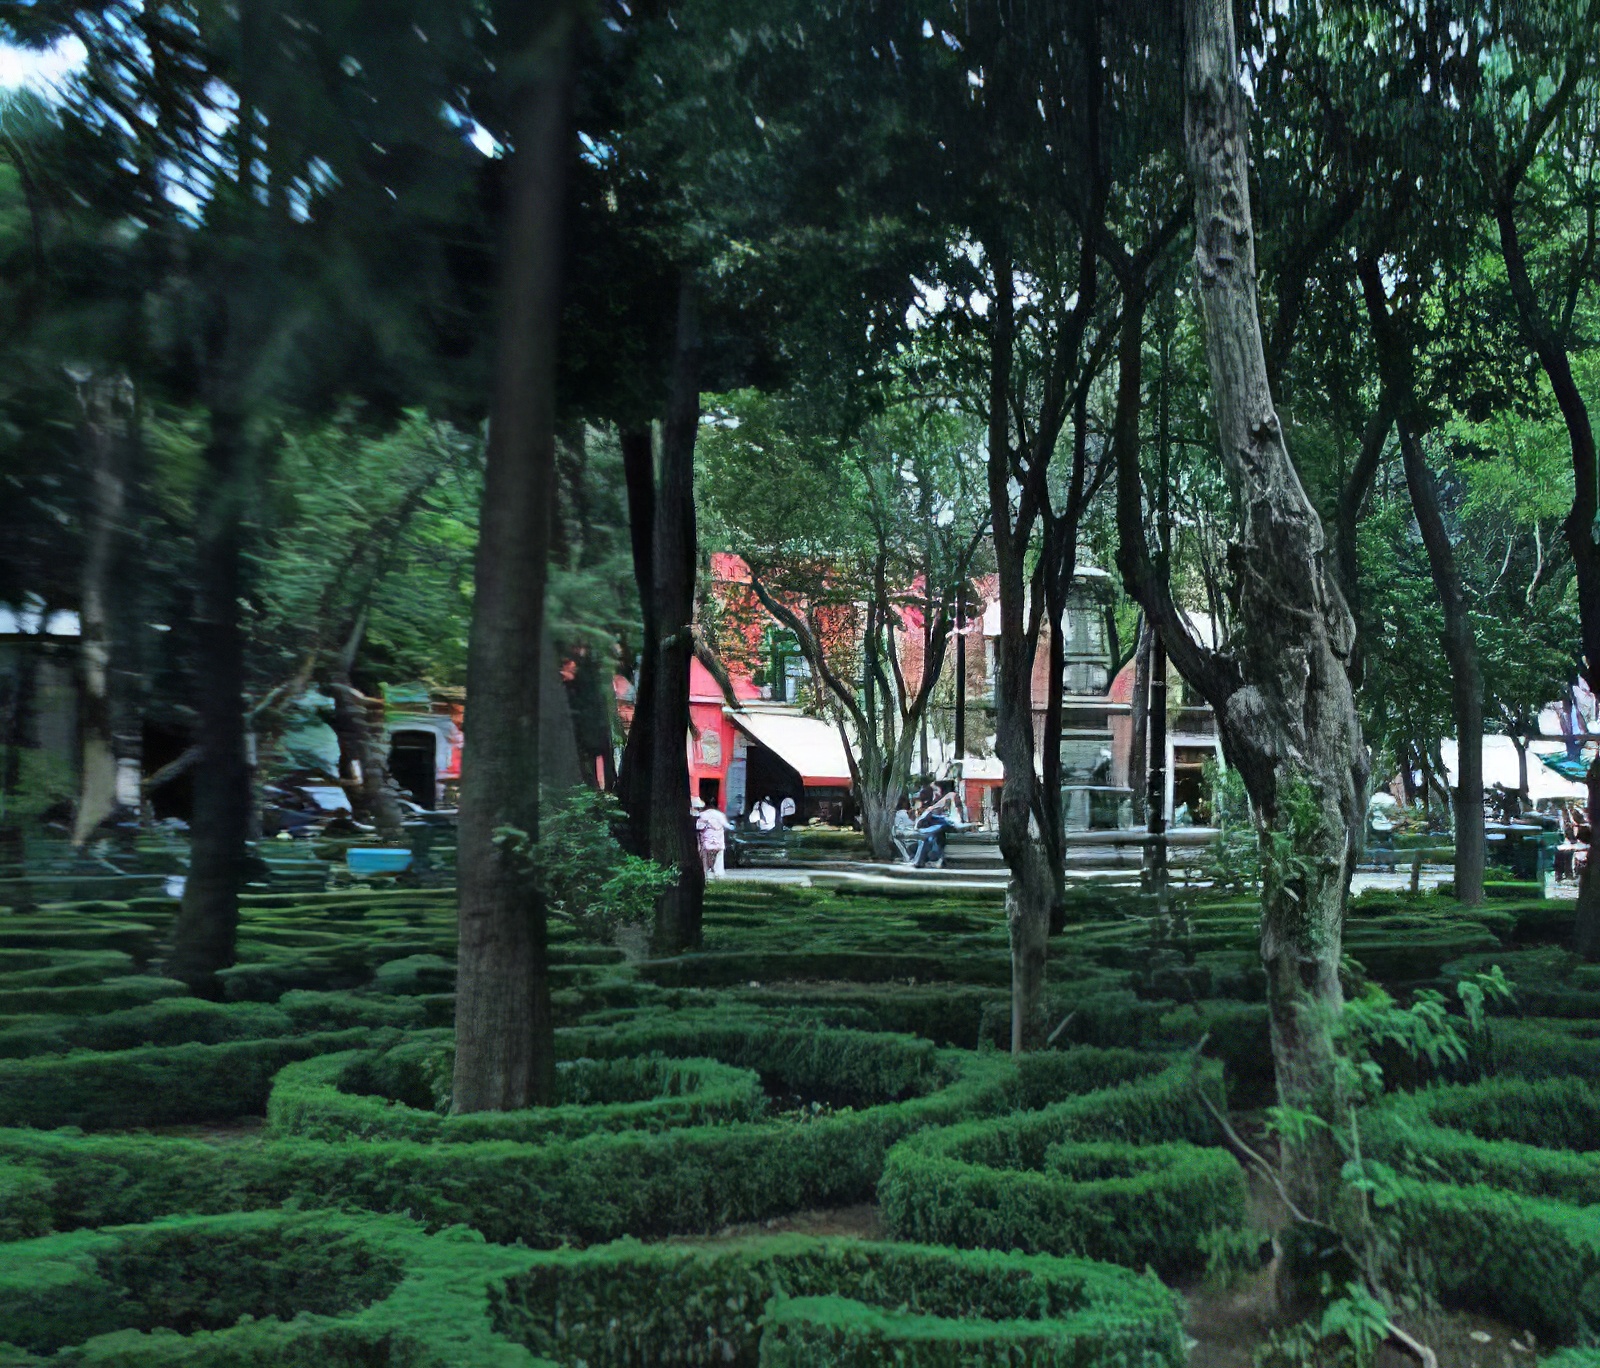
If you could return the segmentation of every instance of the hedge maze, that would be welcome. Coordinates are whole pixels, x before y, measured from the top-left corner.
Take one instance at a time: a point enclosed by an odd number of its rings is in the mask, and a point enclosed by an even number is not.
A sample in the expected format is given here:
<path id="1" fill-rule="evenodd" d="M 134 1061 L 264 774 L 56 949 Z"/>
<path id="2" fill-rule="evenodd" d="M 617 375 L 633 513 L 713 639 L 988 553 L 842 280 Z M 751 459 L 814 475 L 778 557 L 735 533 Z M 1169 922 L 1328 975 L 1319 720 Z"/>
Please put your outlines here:
<path id="1" fill-rule="evenodd" d="M 1250 1225 L 1248 1184 L 1196 1089 L 1246 1112 L 1271 1101 L 1272 1079 L 1252 906 L 1218 899 L 1189 906 L 1185 935 L 1159 944 L 1136 897 L 1099 896 L 1050 945 L 1055 1048 L 1014 1061 L 997 1047 L 1007 1032 L 1009 966 L 1000 907 L 971 895 L 911 901 L 745 883 L 713 891 L 703 952 L 642 964 L 557 930 L 552 948 L 560 1060 L 557 1103 L 517 1114 L 448 1115 L 454 902 L 448 891 L 253 894 L 247 901 L 240 956 L 220 1002 L 197 1001 L 157 972 L 174 905 L 160 898 L 49 904 L 0 914 L 0 1365 L 255 1365 L 1040 1364 L 1092 1368 L 1175 1368 L 1186 1360 L 1178 1287 L 1199 1278 L 1218 1233 Z M 1588 1368 L 1600 1322 L 1600 974 L 1561 948 L 1570 909 L 1513 897 L 1471 911 L 1436 896 L 1356 903 L 1347 940 L 1359 970 L 1402 996 L 1498 963 L 1518 989 L 1461 1067 L 1407 1076 L 1365 1116 L 1364 1149 L 1395 1172 L 1395 1224 L 1408 1277 L 1441 1305 L 1481 1311 L 1538 1333 L 1550 1368 Z M 873 1205 L 872 1237 L 783 1233 L 785 1216 Z"/>

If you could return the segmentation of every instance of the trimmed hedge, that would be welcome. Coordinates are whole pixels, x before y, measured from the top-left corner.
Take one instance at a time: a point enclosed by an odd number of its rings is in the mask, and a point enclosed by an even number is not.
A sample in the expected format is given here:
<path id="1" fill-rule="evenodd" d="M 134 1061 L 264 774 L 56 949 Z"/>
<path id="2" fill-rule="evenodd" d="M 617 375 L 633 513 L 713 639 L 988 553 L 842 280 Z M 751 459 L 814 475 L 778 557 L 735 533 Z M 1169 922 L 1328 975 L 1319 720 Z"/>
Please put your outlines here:
<path id="1" fill-rule="evenodd" d="M 1213 1123 L 1196 1098 L 1191 1061 L 1136 1055 L 1114 1061 L 1122 1081 L 1092 1080 L 1099 1090 L 1033 1111 L 974 1121 L 914 1137 L 890 1152 L 878 1192 L 884 1222 L 900 1238 L 957 1245 L 1078 1254 L 1176 1275 L 1200 1264 L 1199 1238 L 1211 1228 L 1243 1222 L 1246 1192 L 1243 1172 L 1225 1151 L 1201 1146 L 1213 1138 Z M 1220 1067 L 1211 1062 L 1201 1069 L 1208 1088 L 1220 1086 Z M 1103 1052 L 1076 1051 L 1059 1056 L 1064 1076 L 1076 1056 Z"/>
<path id="2" fill-rule="evenodd" d="M 175 1211 L 213 1212 L 257 1208 L 289 1200 L 352 1204 L 376 1211 L 411 1211 L 434 1226 L 469 1224 L 494 1240 L 540 1246 L 717 1229 L 728 1223 L 761 1219 L 810 1207 L 870 1201 L 890 1148 L 913 1131 L 1003 1110 L 1017 1101 L 1017 1070 L 1008 1057 L 941 1053 L 935 1061 L 935 1090 L 881 1106 L 747 1123 L 599 1134 L 537 1146 L 505 1140 L 445 1146 L 393 1140 L 332 1144 L 289 1139 L 264 1146 L 213 1146 L 169 1139 L 77 1136 L 62 1132 L 0 1131 L 0 1156 L 48 1175 L 50 1221 L 58 1229 L 151 1219 Z"/>
<path id="3" fill-rule="evenodd" d="M 1536 1331 L 1543 1339 L 1571 1339 L 1583 1326 L 1600 1324 L 1600 1209 L 1527 1197 L 1479 1185 L 1454 1185 L 1402 1179 L 1396 1208 L 1402 1249 L 1446 1306 L 1485 1312 Z"/>
<path id="4" fill-rule="evenodd" d="M 790 1090 L 837 1105 L 866 1106 L 905 1100 L 929 1093 L 948 1077 L 951 1061 L 963 1056 L 938 1050 L 932 1042 L 905 1035 L 834 1028 L 772 1016 L 741 1016 L 721 1011 L 682 1011 L 657 1016 L 637 1015 L 613 1026 L 569 1028 L 558 1033 L 558 1049 L 569 1057 L 615 1058 L 621 1056 L 658 1054 L 712 1058 L 737 1067 L 753 1069 Z"/>
<path id="5" fill-rule="evenodd" d="M 223 1121 L 264 1112 L 274 1075 L 292 1060 L 373 1044 L 372 1032 L 362 1029 L 343 1032 L 227 1042 L 213 1045 L 193 1044 L 0 1060 L 0 1125 L 48 1128 L 66 1126 L 102 1129 Z"/>
<path id="6" fill-rule="evenodd" d="M 757 1074 L 709 1060 L 670 1060 L 660 1057 L 570 1061 L 557 1066 L 558 1105 L 543 1108 L 449 1116 L 438 1108 L 430 1078 L 430 1056 L 440 1053 L 441 1042 L 417 1042 L 382 1053 L 356 1052 L 323 1056 L 287 1066 L 276 1076 L 267 1107 L 268 1124 L 275 1134 L 326 1140 L 385 1138 L 449 1144 L 509 1140 L 538 1144 L 605 1131 L 647 1130 L 757 1119 L 765 1109 L 766 1097 Z"/>
<path id="7" fill-rule="evenodd" d="M 1080 1368 L 1177 1368 L 1185 1359 L 1174 1297 L 1153 1280 L 1102 1264 L 1079 1260 L 789 1236 L 734 1241 L 709 1247 L 648 1246 L 629 1239 L 591 1250 L 534 1256 L 530 1267 L 491 1294 L 495 1327 L 549 1358 L 592 1365 L 851 1364 L 1061 1363 Z"/>
<path id="8" fill-rule="evenodd" d="M 1576 1079 L 1527 1080 L 1504 1076 L 1469 1086 L 1437 1087 L 1391 1098 L 1365 1122 L 1363 1140 L 1367 1153 L 1417 1177 L 1466 1184 L 1486 1184 L 1528 1196 L 1550 1198 L 1579 1205 L 1600 1204 L 1600 1151 L 1580 1153 L 1578 1147 L 1600 1145 L 1600 1092 Z"/>
<path id="9" fill-rule="evenodd" d="M 171 1220 L 143 1226 L 47 1237 L 0 1249 L 0 1339 L 41 1354 L 64 1350 L 52 1359 L 7 1356 L 7 1363 L 70 1363 L 85 1368 L 364 1368 L 377 1363 L 402 1368 L 536 1368 L 537 1359 L 496 1332 L 488 1317 L 490 1284 L 516 1271 L 525 1260 L 459 1229 L 428 1237 L 411 1221 L 394 1217 L 272 1212 Z"/>

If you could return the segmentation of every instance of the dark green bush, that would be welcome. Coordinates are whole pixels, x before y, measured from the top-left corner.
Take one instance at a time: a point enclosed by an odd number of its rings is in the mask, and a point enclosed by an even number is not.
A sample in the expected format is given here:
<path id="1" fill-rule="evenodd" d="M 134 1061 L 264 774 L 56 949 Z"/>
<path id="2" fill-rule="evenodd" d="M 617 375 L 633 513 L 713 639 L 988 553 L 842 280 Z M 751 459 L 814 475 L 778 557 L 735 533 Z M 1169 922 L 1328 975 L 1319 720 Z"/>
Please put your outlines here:
<path id="1" fill-rule="evenodd" d="M 725 1011 L 683 1012 L 635 1018 L 612 1026 L 561 1031 L 557 1046 L 566 1056 L 613 1057 L 659 1053 L 675 1056 L 709 1057 L 739 1067 L 752 1069 L 794 1094 L 833 1105 L 866 1106 L 907 1099 L 928 1092 L 945 1078 L 942 1055 L 930 1041 L 886 1033 L 829 1028 L 812 1023 L 798 1025 L 781 1017 L 743 1016 Z"/>
<path id="2" fill-rule="evenodd" d="M 1577 1079 L 1550 1079 L 1537 1082 L 1502 1076 L 1469 1086 L 1438 1087 L 1393 1097 L 1364 1120 L 1364 1147 L 1369 1154 L 1415 1176 L 1468 1184 L 1486 1184 L 1531 1196 L 1552 1198 L 1579 1205 L 1600 1203 L 1600 1152 L 1579 1153 L 1580 1147 L 1600 1151 L 1600 1092 Z"/>
<path id="3" fill-rule="evenodd" d="M 1107 1062 L 1123 1080 L 1053 1105 L 983 1121 L 972 1121 L 914 1137 L 890 1152 L 878 1191 L 884 1222 L 899 1237 L 929 1242 L 1086 1255 L 1136 1267 L 1149 1263 L 1163 1273 L 1179 1273 L 1200 1263 L 1199 1238 L 1214 1227 L 1243 1221 L 1245 1197 L 1244 1175 L 1226 1151 L 1201 1146 L 1213 1138 L 1213 1123 L 1196 1098 L 1190 1061 L 1135 1055 Z M 1220 1087 L 1220 1068 L 1212 1062 L 1202 1069 L 1209 1088 Z"/>
<path id="4" fill-rule="evenodd" d="M 1483 1186 L 1401 1180 L 1396 1210 L 1402 1255 L 1435 1291 L 1444 1305 L 1484 1312 L 1532 1329 L 1547 1340 L 1570 1339 L 1583 1326 L 1600 1324 L 1600 1210 L 1528 1197 Z"/>
<path id="5" fill-rule="evenodd" d="M 478 1368 L 482 1364 L 535 1366 L 527 1353 L 496 1334 L 488 1319 L 488 1287 L 518 1269 L 525 1260 L 459 1230 L 431 1237 L 401 1218 L 289 1212 L 177 1219 L 141 1227 L 60 1235 L 0 1248 L 0 1340 L 42 1353 L 63 1349 L 47 1362 L 86 1368 L 374 1368 Z M 7 1356 L 7 1362 L 46 1362 Z"/>
<path id="6" fill-rule="evenodd" d="M 0 1125 L 41 1127 L 80 1126 L 91 1130 L 229 1120 L 241 1116 L 263 1114 L 274 1074 L 291 1061 L 372 1044 L 371 1032 L 360 1030 L 327 1034 L 91 1052 L 87 1051 L 0 1061 Z"/>
<path id="7" fill-rule="evenodd" d="M 593 1365 L 658 1364 L 856 1363 L 1059 1362 L 1089 1368 L 1099 1365 L 1180 1365 L 1184 1356 L 1173 1298 L 1157 1282 L 1104 1265 L 1078 1260 L 780 1236 L 700 1247 L 650 1246 L 627 1240 L 592 1250 L 535 1256 L 530 1268 L 493 1293 L 495 1327 L 546 1357 Z M 961 1344 L 1011 1350 L 1009 1359 L 956 1358 L 950 1351 Z M 831 1306 L 785 1307 L 781 1299 L 763 1316 L 772 1297 L 829 1297 Z M 802 1330 L 808 1309 L 823 1342 Z M 830 1340 L 848 1356 L 830 1359 L 821 1348 Z M 1019 1359 L 1033 1348 L 1054 1358 Z M 854 1320 L 867 1333 L 855 1334 L 842 1323 Z"/>
<path id="8" fill-rule="evenodd" d="M 758 1118 L 767 1100 L 757 1074 L 709 1060 L 670 1060 L 660 1057 L 573 1061 L 558 1067 L 558 1105 L 543 1108 L 447 1116 L 438 1107 L 433 1072 L 424 1053 L 407 1055 L 403 1047 L 378 1056 L 368 1052 L 323 1056 L 287 1066 L 274 1082 L 266 1113 L 274 1133 L 326 1140 L 382 1138 L 451 1143 L 512 1140 L 538 1144 L 602 1131 L 647 1130 Z"/>
<path id="9" fill-rule="evenodd" d="M 62 1133 L 0 1131 L 0 1155 L 49 1174 L 51 1222 L 57 1230 L 149 1219 L 176 1211 L 212 1212 L 256 1208 L 293 1199 L 325 1204 L 348 1202 L 376 1211 L 411 1211 L 432 1225 L 469 1224 L 494 1240 L 541 1246 L 703 1230 L 812 1207 L 869 1201 L 891 1146 L 917 1129 L 999 1111 L 1016 1100 L 1016 1068 L 1007 1057 L 949 1053 L 936 1058 L 933 1077 L 944 1086 L 897 1103 L 750 1123 L 602 1134 L 536 1146 L 504 1140 L 443 1146 L 402 1141 L 327 1144 L 293 1139 L 262 1146 L 211 1146 L 136 1137 L 85 1137 Z"/>

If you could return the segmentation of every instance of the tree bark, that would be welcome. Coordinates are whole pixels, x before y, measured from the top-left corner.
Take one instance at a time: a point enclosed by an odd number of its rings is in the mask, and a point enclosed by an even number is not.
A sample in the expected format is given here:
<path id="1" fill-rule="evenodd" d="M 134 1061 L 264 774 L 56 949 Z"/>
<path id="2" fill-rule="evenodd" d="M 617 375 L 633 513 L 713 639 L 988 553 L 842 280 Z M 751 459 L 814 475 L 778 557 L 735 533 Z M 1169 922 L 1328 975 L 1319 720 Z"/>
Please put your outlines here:
<path id="1" fill-rule="evenodd" d="M 561 285 L 561 224 L 568 145 L 567 113 L 571 34 L 565 8 L 556 7 L 529 36 L 514 121 L 515 146 L 509 161 L 495 377 L 476 570 L 458 844 L 458 959 L 452 1111 L 508 1110 L 551 1101 L 554 1084 L 554 1044 L 548 978 L 546 913 L 530 861 L 496 838 L 505 827 L 538 837 L 540 664 L 554 468 L 555 368 Z"/>
<path id="2" fill-rule="evenodd" d="M 217 972 L 235 962 L 239 894 L 244 879 L 252 796 L 244 711 L 244 643 L 239 611 L 245 514 L 252 501 L 250 459 L 242 416 L 219 408 L 213 410 L 196 540 L 196 598 L 194 620 L 198 760 L 194 768 L 189 870 L 165 971 L 204 996 L 220 992 Z"/>
<path id="3" fill-rule="evenodd" d="M 678 880 L 657 901 L 654 942 L 659 952 L 676 953 L 699 944 L 705 880 L 691 815 L 686 737 L 689 723 L 689 676 L 693 647 L 694 603 L 697 563 L 697 542 L 693 463 L 700 415 L 699 366 L 700 345 L 696 288 L 692 272 L 685 267 L 680 279 L 678 315 L 668 413 L 663 424 L 660 472 L 652 553 L 657 642 L 653 708 L 654 736 L 649 808 L 650 854 L 658 863 L 678 868 Z"/>
<path id="4" fill-rule="evenodd" d="M 83 402 L 82 439 L 91 470 L 91 496 L 80 595 L 80 694 L 81 776 L 71 842 L 80 850 L 106 821 L 126 817 L 128 783 L 119 781 L 119 750 L 113 696 L 113 654 L 116 637 L 114 572 L 124 534 L 128 457 L 132 436 L 132 385 L 123 375 L 95 376 L 87 384 Z M 132 787 L 132 817 L 138 818 L 137 783 Z"/>
<path id="5" fill-rule="evenodd" d="M 1229 655 L 1209 652 L 1189 638 L 1165 596 L 1153 595 L 1167 647 L 1185 678 L 1201 687 L 1217 710 L 1225 751 L 1247 786 L 1258 818 L 1263 866 L 1261 952 L 1267 974 L 1270 1030 L 1280 1103 L 1338 1126 L 1343 1118 L 1333 1026 L 1343 1006 L 1338 972 L 1348 886 L 1369 765 L 1346 669 L 1355 634 L 1349 611 L 1325 562 L 1324 529 L 1293 468 L 1268 385 L 1260 327 L 1249 190 L 1248 124 L 1229 0 L 1185 0 L 1185 136 L 1195 203 L 1195 269 L 1222 461 L 1243 523 L 1233 554 L 1241 630 Z M 1282 1176 L 1288 1195 L 1312 1220 L 1334 1224 L 1341 1215 L 1340 1157 L 1327 1132 L 1312 1127 L 1282 1145 Z M 1321 1240 L 1313 1226 L 1286 1232 L 1280 1294 L 1290 1304 L 1315 1291 Z"/>
<path id="6" fill-rule="evenodd" d="M 1046 968 L 1048 935 L 1055 883 L 1038 835 L 1039 799 L 1032 720 L 1032 670 L 1038 635 L 1027 628 L 1025 564 L 1033 518 L 1028 509 L 1014 510 L 1011 492 L 1012 452 L 1008 419 L 1013 345 L 1013 269 L 1008 256 L 986 243 L 994 275 L 995 319 L 992 331 L 987 466 L 992 534 L 999 591 L 1000 634 L 996 647 L 996 751 L 1004 770 L 999 799 L 999 845 L 1009 871 L 1006 910 L 1012 965 L 1011 1052 L 1019 1054 L 1042 1043 L 1046 1029 L 1041 1004 Z"/>
<path id="7" fill-rule="evenodd" d="M 1127 781 L 1132 793 L 1132 814 L 1135 825 L 1141 825 L 1146 821 L 1147 801 L 1149 703 L 1154 636 L 1146 616 L 1141 612 L 1135 646 L 1135 668 L 1130 704 L 1130 746 Z"/>
<path id="8" fill-rule="evenodd" d="M 1574 480 L 1574 501 L 1562 527 L 1573 559 L 1578 596 L 1584 680 L 1600 696 L 1600 544 L 1595 535 L 1595 520 L 1600 511 L 1600 465 L 1590 413 L 1572 371 L 1566 343 L 1554 329 L 1539 302 L 1530 277 L 1516 219 L 1513 183 L 1503 187 L 1494 211 L 1511 294 L 1524 331 L 1552 387 L 1568 433 Z M 1587 960 L 1600 963 L 1600 869 L 1593 860 L 1586 867 L 1580 883 L 1575 924 L 1575 948 Z M 1587 777 L 1590 814 L 1600 813 L 1600 764 L 1592 764 Z"/>
<path id="9" fill-rule="evenodd" d="M 1151 635 L 1149 692 L 1145 701 L 1149 766 L 1145 782 L 1145 803 L 1147 835 L 1142 871 L 1145 890 L 1156 894 L 1159 916 L 1164 918 L 1167 910 L 1168 866 L 1166 798 L 1167 762 L 1168 663 L 1163 635 L 1155 629 Z"/>
<path id="10" fill-rule="evenodd" d="M 650 790 L 654 761 L 655 685 L 659 644 L 655 597 L 654 546 L 656 515 L 656 480 L 653 435 L 648 427 L 623 430 L 620 440 L 628 502 L 632 557 L 641 617 L 641 646 L 634 684 L 634 706 L 618 777 L 618 797 L 628 817 L 627 842 L 635 856 L 650 856 Z"/>
<path id="11" fill-rule="evenodd" d="M 1478 648 L 1463 594 L 1451 542 L 1440 511 L 1436 487 L 1420 445 L 1409 424 L 1402 420 L 1399 426 L 1402 457 L 1410 495 L 1444 617 L 1443 647 L 1452 672 L 1453 711 L 1457 734 L 1458 780 L 1454 796 L 1456 897 L 1463 903 L 1476 906 L 1484 899 L 1485 843 L 1482 753 L 1483 730 L 1483 690 Z"/>

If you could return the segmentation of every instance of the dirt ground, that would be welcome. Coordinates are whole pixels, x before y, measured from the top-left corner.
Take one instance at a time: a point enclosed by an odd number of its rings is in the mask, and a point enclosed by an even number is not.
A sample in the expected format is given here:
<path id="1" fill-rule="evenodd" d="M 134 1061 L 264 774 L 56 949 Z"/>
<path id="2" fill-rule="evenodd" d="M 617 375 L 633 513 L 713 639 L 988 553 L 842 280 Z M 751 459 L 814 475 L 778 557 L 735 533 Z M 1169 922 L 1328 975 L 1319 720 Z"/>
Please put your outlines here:
<path id="1" fill-rule="evenodd" d="M 1264 1345 L 1275 1323 L 1270 1270 L 1263 1270 L 1233 1290 L 1219 1291 L 1197 1287 L 1185 1290 L 1186 1329 L 1191 1341 L 1188 1368 L 1252 1368 L 1257 1350 Z M 1532 1335 L 1486 1317 L 1459 1314 L 1435 1313 L 1402 1321 L 1403 1329 L 1435 1351 L 1440 1368 L 1532 1368 L 1541 1351 Z M 1416 1368 L 1417 1360 L 1390 1346 L 1383 1347 L 1376 1368 Z"/>

